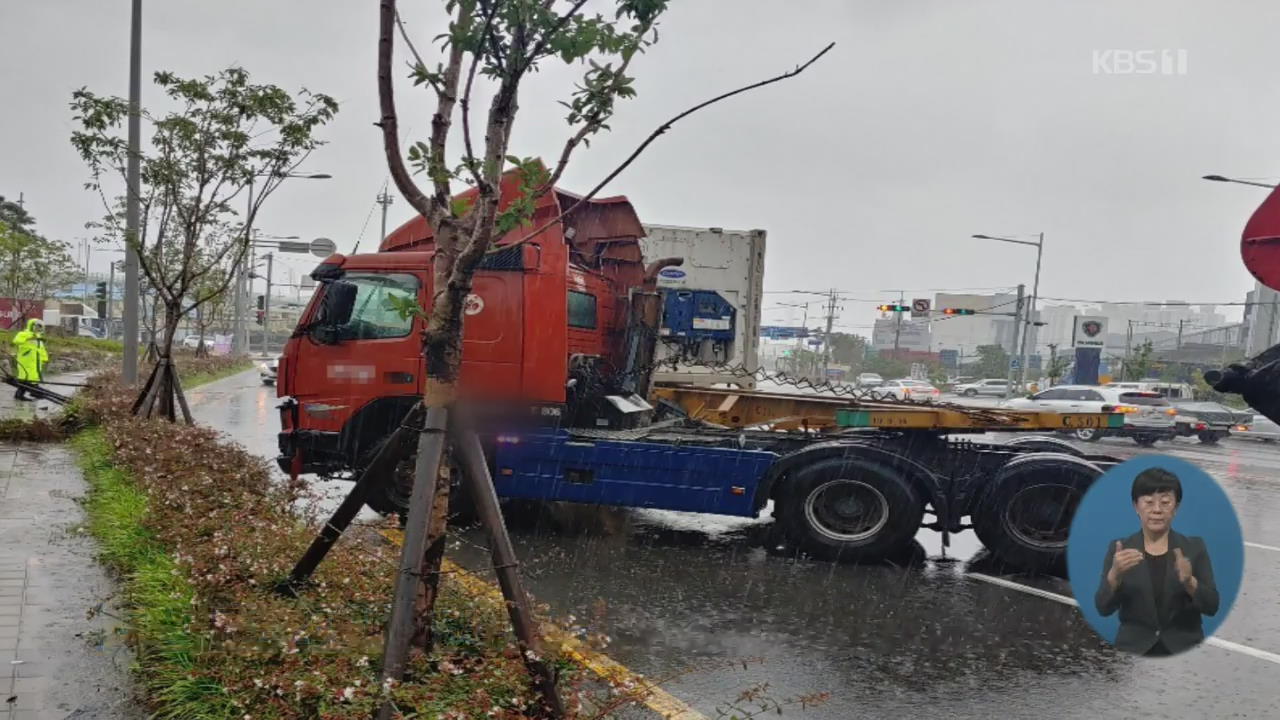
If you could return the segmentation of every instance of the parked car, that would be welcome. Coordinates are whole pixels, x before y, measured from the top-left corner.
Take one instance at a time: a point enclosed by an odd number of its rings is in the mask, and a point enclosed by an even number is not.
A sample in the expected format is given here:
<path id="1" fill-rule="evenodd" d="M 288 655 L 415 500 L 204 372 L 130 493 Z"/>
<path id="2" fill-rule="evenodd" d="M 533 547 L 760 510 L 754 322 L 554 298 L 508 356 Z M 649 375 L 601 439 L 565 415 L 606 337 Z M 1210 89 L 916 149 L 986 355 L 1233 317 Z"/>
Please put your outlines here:
<path id="1" fill-rule="evenodd" d="M 1253 417 L 1250 413 L 1234 410 L 1220 403 L 1207 401 L 1194 401 L 1186 402 L 1174 400 L 1173 405 L 1177 412 L 1175 419 L 1180 436 L 1188 437 L 1195 436 L 1203 444 L 1215 444 L 1223 438 L 1228 437 L 1235 428 L 1249 424 Z"/>
<path id="2" fill-rule="evenodd" d="M 182 339 L 182 347 L 189 349 L 197 349 L 200 343 L 200 337 L 197 335 L 188 335 Z"/>
<path id="3" fill-rule="evenodd" d="M 860 373 L 856 379 L 855 383 L 858 387 L 867 388 L 872 388 L 881 386 L 884 382 L 883 378 L 877 373 Z"/>
<path id="4" fill-rule="evenodd" d="M 910 379 L 899 379 L 885 382 L 876 388 L 883 397 L 901 400 L 938 400 L 941 394 L 940 390 L 927 382 Z"/>
<path id="5" fill-rule="evenodd" d="M 1014 398 L 1001 403 L 1001 407 L 1069 412 L 1084 412 L 1089 413 L 1116 412 L 1124 415 L 1124 425 L 1120 428 L 1079 428 L 1069 433 L 1080 440 L 1093 442 L 1110 435 L 1132 438 L 1139 445 L 1149 447 L 1159 440 L 1173 439 L 1177 434 L 1176 410 L 1167 399 L 1157 393 L 1119 388 L 1078 385 L 1061 385 L 1024 398 Z"/>
<path id="6" fill-rule="evenodd" d="M 260 376 L 261 380 L 264 385 L 274 385 L 277 378 L 279 363 L 281 358 L 278 356 L 266 361 L 260 365 Z"/>
<path id="7" fill-rule="evenodd" d="M 1150 392 L 1154 392 L 1173 401 L 1189 401 L 1194 400 L 1194 390 L 1192 386 L 1186 383 L 1177 383 L 1154 380 L 1144 380 L 1140 381 L 1121 381 L 1108 383 L 1103 387 Z"/>
<path id="8" fill-rule="evenodd" d="M 1258 440 L 1270 444 L 1280 441 L 1280 426 L 1260 413 L 1254 413 L 1250 422 L 1237 426 L 1233 432 L 1233 436 Z"/>
<path id="9" fill-rule="evenodd" d="M 1002 378 L 974 380 L 970 382 L 956 385 L 952 389 L 955 393 L 963 396 L 972 397 L 980 395 L 987 395 L 1003 397 L 1009 389 L 1009 380 Z"/>

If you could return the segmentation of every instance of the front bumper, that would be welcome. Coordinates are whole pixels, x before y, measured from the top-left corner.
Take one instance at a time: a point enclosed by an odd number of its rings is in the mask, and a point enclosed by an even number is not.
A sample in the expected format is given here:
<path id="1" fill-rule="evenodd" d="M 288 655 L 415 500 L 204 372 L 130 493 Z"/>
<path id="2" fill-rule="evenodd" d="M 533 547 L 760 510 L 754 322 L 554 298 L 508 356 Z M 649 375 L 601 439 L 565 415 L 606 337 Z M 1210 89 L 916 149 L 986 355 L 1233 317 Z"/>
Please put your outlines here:
<path id="1" fill-rule="evenodd" d="M 321 473 L 337 471 L 346 467 L 340 452 L 340 433 L 336 432 L 309 430 L 291 430 L 278 433 L 278 445 L 280 453 L 276 458 L 277 464 L 284 473 L 288 474 L 292 471 L 294 458 L 300 451 L 303 461 L 300 473 Z"/>
<path id="2" fill-rule="evenodd" d="M 1108 432 L 1125 437 L 1133 437 L 1137 436 L 1152 437 L 1163 439 L 1171 439 L 1179 435 L 1179 431 L 1177 427 L 1173 425 L 1161 426 L 1151 426 L 1132 424 L 1126 424 L 1121 427 Z"/>

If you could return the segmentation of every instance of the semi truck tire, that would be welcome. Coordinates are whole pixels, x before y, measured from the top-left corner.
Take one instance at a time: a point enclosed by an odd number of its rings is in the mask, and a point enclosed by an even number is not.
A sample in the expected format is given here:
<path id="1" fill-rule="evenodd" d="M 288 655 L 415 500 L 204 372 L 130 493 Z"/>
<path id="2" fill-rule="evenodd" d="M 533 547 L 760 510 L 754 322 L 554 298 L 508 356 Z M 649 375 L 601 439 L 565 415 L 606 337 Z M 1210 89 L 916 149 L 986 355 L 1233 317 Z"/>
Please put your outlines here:
<path id="1" fill-rule="evenodd" d="M 407 512 L 413 486 L 416 453 L 410 453 L 399 462 L 393 472 L 377 479 L 373 486 L 369 488 L 365 501 L 367 507 L 382 515 L 403 514 Z M 354 477 L 358 478 L 360 472 L 377 454 L 386 441 L 385 437 L 367 453 Z"/>
<path id="2" fill-rule="evenodd" d="M 1020 436 L 1007 441 L 1006 445 L 1025 449 L 1036 452 L 1054 452 L 1083 457 L 1085 453 L 1069 443 L 1059 438 L 1044 436 Z"/>
<path id="3" fill-rule="evenodd" d="M 416 453 L 412 453 L 401 461 L 392 475 L 380 480 L 370 490 L 364 501 L 367 507 L 382 515 L 400 515 L 402 522 L 407 513 L 412 493 L 415 469 Z M 452 479 L 449 498 L 449 521 L 451 525 L 460 526 L 473 525 L 476 521 L 474 505 L 456 467 L 450 467 Z M 385 441 L 384 439 L 367 456 L 371 460 Z"/>
<path id="4" fill-rule="evenodd" d="M 1216 431 L 1206 431 L 1198 434 L 1198 439 L 1201 444 L 1212 445 L 1217 445 L 1221 437 Z"/>
<path id="5" fill-rule="evenodd" d="M 920 526 L 923 515 L 923 505 L 919 492 L 909 478 L 899 471 L 871 461 L 855 458 L 828 458 L 797 470 L 784 488 L 776 514 L 787 538 L 807 554 L 826 560 L 864 562 L 880 561 L 897 553 L 912 540 Z"/>
<path id="6" fill-rule="evenodd" d="M 1153 447 L 1159 439 L 1159 437 L 1154 435 L 1135 435 L 1133 438 L 1136 444 L 1142 447 Z"/>
<path id="7" fill-rule="evenodd" d="M 996 471 L 973 518 L 975 532 L 987 548 L 1002 562 L 1021 571 L 1059 573 L 1065 570 L 1067 539 L 1074 512 L 1085 492 L 1102 472 L 1097 466 L 1080 457 L 1063 453 L 1033 453 L 1014 458 Z"/>

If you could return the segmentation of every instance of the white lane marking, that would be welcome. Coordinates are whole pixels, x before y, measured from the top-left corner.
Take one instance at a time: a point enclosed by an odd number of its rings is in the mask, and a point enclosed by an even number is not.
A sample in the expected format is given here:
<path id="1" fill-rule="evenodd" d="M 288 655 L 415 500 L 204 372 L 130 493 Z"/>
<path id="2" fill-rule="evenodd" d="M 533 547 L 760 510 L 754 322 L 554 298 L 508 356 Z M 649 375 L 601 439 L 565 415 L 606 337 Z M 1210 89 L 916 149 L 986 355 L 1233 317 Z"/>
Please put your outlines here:
<path id="1" fill-rule="evenodd" d="M 1071 597 L 1038 588 L 1025 585 L 1005 579 L 980 573 L 966 573 L 965 577 L 970 577 L 991 584 L 1047 599 L 1067 605 L 1078 606 L 1077 601 Z M 1236 652 L 1280 665 L 1280 654 L 1267 651 L 1211 636 L 1205 640 L 1205 644 Z"/>
<path id="2" fill-rule="evenodd" d="M 1260 549 L 1273 551 L 1280 552 L 1280 547 L 1245 541 L 1243 545 Z"/>

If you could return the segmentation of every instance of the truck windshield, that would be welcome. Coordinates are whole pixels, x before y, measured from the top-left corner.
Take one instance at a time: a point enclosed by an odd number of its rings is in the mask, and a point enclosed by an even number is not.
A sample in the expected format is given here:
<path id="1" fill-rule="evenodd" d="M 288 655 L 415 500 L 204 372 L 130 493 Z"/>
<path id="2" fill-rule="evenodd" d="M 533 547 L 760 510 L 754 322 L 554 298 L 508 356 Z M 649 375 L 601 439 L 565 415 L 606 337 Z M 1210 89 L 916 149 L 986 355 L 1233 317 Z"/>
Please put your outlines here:
<path id="1" fill-rule="evenodd" d="M 349 273 L 342 279 L 357 286 L 357 292 L 349 322 L 337 328 L 339 339 L 346 340 L 376 339 L 402 337 L 409 334 L 412 328 L 413 316 L 403 317 L 393 298 L 412 300 L 417 296 L 419 284 L 417 278 L 411 274 L 387 273 Z"/>

